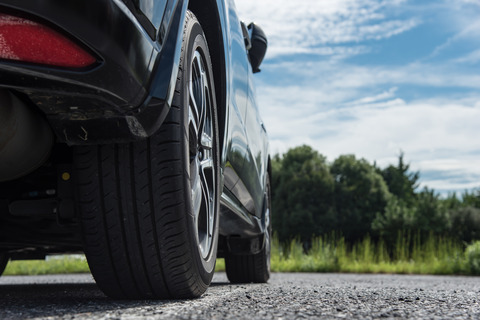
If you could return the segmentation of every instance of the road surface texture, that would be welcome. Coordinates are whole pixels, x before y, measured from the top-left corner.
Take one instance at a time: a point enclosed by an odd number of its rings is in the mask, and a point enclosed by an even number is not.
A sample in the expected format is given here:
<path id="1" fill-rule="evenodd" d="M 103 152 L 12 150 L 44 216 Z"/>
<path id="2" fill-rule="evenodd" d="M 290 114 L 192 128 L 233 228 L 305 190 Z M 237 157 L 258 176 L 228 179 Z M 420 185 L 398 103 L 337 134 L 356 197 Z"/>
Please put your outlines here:
<path id="1" fill-rule="evenodd" d="M 0 277 L 0 319 L 202 319 L 416 319 L 480 319 L 480 278 L 474 277 L 383 275 L 329 274 L 273 274 L 269 284 L 229 285 L 224 273 L 218 273 L 215 277 L 211 287 L 201 298 L 188 301 L 115 301 L 104 296 L 94 283 L 90 275 L 47 276 L 29 277 Z"/>

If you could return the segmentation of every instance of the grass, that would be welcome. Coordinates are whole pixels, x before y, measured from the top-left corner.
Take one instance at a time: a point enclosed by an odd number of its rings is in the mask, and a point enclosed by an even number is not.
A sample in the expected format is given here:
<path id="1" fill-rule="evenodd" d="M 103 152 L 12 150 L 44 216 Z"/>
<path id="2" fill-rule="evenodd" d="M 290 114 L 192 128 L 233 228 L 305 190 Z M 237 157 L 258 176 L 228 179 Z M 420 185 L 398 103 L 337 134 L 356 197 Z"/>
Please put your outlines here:
<path id="1" fill-rule="evenodd" d="M 346 245 L 343 238 L 327 237 L 313 239 L 311 249 L 305 252 L 302 245 L 299 241 L 294 240 L 287 245 L 281 245 L 278 240 L 274 240 L 271 260 L 272 270 L 276 272 L 331 272 L 356 273 L 388 273 L 411 274 L 470 274 L 469 266 L 465 257 L 463 245 L 453 240 L 432 236 L 422 243 L 409 237 L 400 236 L 392 252 L 388 251 L 384 242 L 374 243 L 368 236 L 361 242 L 350 247 Z"/>
<path id="2" fill-rule="evenodd" d="M 467 255 L 462 244 L 451 239 L 431 235 L 424 243 L 414 237 L 399 235 L 394 249 L 389 251 L 383 241 L 375 243 L 368 237 L 356 245 L 348 246 L 342 238 L 333 236 L 313 238 L 311 248 L 306 253 L 300 241 L 294 240 L 287 244 L 281 244 L 275 237 L 272 244 L 271 267 L 273 272 L 331 272 L 354 273 L 382 273 L 447 275 L 452 274 L 478 274 L 476 267 L 480 262 L 480 242 L 474 251 L 467 249 Z M 89 269 L 86 260 L 83 256 L 65 256 L 51 258 L 44 261 L 10 261 L 3 275 L 31 275 L 77 273 L 88 273 Z M 225 271 L 225 264 L 223 259 L 217 259 L 216 271 Z"/>
<path id="3" fill-rule="evenodd" d="M 57 274 L 82 273 L 89 273 L 90 271 L 86 259 L 82 256 L 55 256 L 45 260 L 12 261 L 11 260 L 8 264 L 3 275 L 34 275 Z"/>

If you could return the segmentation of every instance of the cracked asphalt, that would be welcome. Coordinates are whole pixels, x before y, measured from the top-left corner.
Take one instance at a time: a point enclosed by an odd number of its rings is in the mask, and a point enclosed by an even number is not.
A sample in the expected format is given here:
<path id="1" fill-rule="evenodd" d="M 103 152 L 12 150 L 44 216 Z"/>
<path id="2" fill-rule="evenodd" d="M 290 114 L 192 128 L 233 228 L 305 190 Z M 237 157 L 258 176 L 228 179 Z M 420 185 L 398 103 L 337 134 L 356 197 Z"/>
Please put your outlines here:
<path id="1" fill-rule="evenodd" d="M 193 300 L 143 301 L 115 301 L 108 298 L 98 289 L 90 275 L 21 276 L 0 278 L 0 319 L 480 319 L 480 277 L 425 276 L 409 275 L 308 274 L 273 274 L 269 283 L 264 285 L 258 284 L 230 285 L 224 273 L 215 274 L 213 283 L 207 292 L 201 298 Z"/>

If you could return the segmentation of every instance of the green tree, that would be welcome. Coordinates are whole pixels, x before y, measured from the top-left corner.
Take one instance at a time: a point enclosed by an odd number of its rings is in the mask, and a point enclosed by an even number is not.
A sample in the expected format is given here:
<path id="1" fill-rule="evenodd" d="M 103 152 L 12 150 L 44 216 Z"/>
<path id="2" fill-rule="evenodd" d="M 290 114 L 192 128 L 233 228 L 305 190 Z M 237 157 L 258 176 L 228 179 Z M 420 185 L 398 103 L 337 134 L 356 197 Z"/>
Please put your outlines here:
<path id="1" fill-rule="evenodd" d="M 406 203 L 406 205 L 410 206 L 414 205 L 416 197 L 415 191 L 418 187 L 419 172 L 409 172 L 410 165 L 404 163 L 404 156 L 403 151 L 399 156 L 397 166 L 390 165 L 386 168 L 380 171 L 388 187 L 390 192 L 398 198 Z"/>
<path id="2" fill-rule="evenodd" d="M 405 202 L 399 199 L 395 196 L 392 196 L 387 203 L 384 214 L 378 212 L 372 224 L 372 229 L 386 241 L 390 246 L 394 243 L 398 235 L 399 234 L 406 231 L 415 229 L 417 211 L 415 207 L 407 206 Z"/>
<path id="3" fill-rule="evenodd" d="M 464 206 L 468 206 L 480 209 L 480 190 L 476 190 L 471 192 L 466 191 L 462 196 L 462 205 Z"/>
<path id="4" fill-rule="evenodd" d="M 390 247 L 395 244 L 396 237 L 401 234 L 406 235 L 418 235 L 420 241 L 428 238 L 430 234 L 447 234 L 451 229 L 451 221 L 448 209 L 446 203 L 454 204 L 454 198 L 448 201 L 440 199 L 438 194 L 426 188 L 421 192 L 416 194 L 416 198 L 414 203 L 410 205 L 404 201 L 395 196 L 390 199 L 385 209 L 385 214 L 377 213 L 376 217 L 372 224 L 372 229 L 385 240 Z"/>
<path id="5" fill-rule="evenodd" d="M 443 200 L 432 190 L 426 188 L 420 192 L 416 191 L 418 187 L 419 172 L 410 172 L 410 166 L 405 163 L 403 153 L 399 156 L 397 166 L 390 165 L 384 169 L 377 168 L 363 159 L 358 159 L 351 155 L 340 156 L 330 165 L 326 163 L 326 158 L 310 147 L 304 145 L 290 150 L 282 156 L 276 155 L 272 160 L 272 184 L 273 226 L 282 241 L 298 237 L 306 244 L 314 235 L 323 235 L 333 231 L 340 232 L 348 242 L 354 243 L 369 234 L 379 236 L 386 240 L 389 246 L 394 246 L 398 235 L 415 235 L 420 241 L 432 233 L 439 234 L 448 234 L 464 241 L 469 242 L 480 238 L 480 190 L 464 193 L 460 199 L 453 193 Z"/>
<path id="6" fill-rule="evenodd" d="M 289 150 L 282 158 L 275 156 L 272 165 L 273 184 L 272 193 L 274 215 L 273 220 L 273 226 L 281 240 L 286 240 L 299 236 L 303 242 L 309 241 L 313 235 L 319 235 L 331 231 L 335 226 L 335 216 L 332 210 L 334 183 L 328 169 L 325 157 L 319 154 L 310 147 L 302 146 Z"/>
<path id="7" fill-rule="evenodd" d="M 432 189 L 425 188 L 421 192 L 417 194 L 417 199 L 415 204 L 416 208 L 415 225 L 416 229 L 425 235 L 431 232 L 438 234 L 445 233 L 450 229 L 448 211 L 439 199 L 439 195 Z"/>
<path id="8" fill-rule="evenodd" d="M 444 207 L 448 210 L 459 209 L 457 208 L 463 207 L 463 201 L 457 197 L 456 192 L 449 194 L 446 198 L 441 200 L 441 203 L 442 201 Z"/>
<path id="9" fill-rule="evenodd" d="M 475 240 L 480 240 L 480 209 L 475 207 L 467 206 L 453 209 L 449 212 L 449 216 L 451 225 L 450 231 L 450 235 L 455 238 L 463 241 L 469 243 Z"/>
<path id="10" fill-rule="evenodd" d="M 376 216 L 377 211 L 383 214 L 388 200 L 391 195 L 385 182 L 381 175 L 376 171 L 374 166 L 370 164 L 364 159 L 357 160 L 354 155 L 344 155 L 336 159 L 332 165 L 330 171 L 335 180 L 335 206 L 338 222 L 337 229 L 340 230 L 348 241 L 353 242 L 361 239 L 372 231 L 372 223 Z"/>
<path id="11" fill-rule="evenodd" d="M 448 212 L 448 217 L 450 228 L 449 235 L 466 243 L 469 243 L 475 240 L 480 240 L 480 203 L 479 190 L 471 192 L 467 191 L 463 193 L 462 197 L 459 199 L 455 193 L 451 194 L 445 199 L 441 200 L 443 206 Z"/>

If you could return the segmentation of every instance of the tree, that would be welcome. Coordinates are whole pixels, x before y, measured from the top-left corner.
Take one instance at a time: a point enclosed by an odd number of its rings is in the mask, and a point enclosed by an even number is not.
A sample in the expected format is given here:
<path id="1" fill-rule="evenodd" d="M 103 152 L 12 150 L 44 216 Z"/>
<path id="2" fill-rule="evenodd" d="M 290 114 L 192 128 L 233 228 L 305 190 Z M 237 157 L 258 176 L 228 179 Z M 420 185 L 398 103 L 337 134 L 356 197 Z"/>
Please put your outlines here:
<path id="1" fill-rule="evenodd" d="M 471 192 L 465 191 L 460 199 L 457 197 L 455 193 L 449 195 L 446 199 L 442 199 L 441 202 L 443 206 L 448 212 L 448 218 L 450 227 L 448 235 L 467 243 L 480 239 L 480 192 L 477 190 Z"/>
<path id="2" fill-rule="evenodd" d="M 414 204 L 416 196 L 415 191 L 418 187 L 419 172 L 409 172 L 410 165 L 404 163 L 404 153 L 402 152 L 399 156 L 397 166 L 390 165 L 386 168 L 380 171 L 380 172 L 386 183 L 390 192 L 394 195 L 400 200 L 404 201 L 408 206 L 412 206 Z"/>
<path id="3" fill-rule="evenodd" d="M 469 243 L 480 239 L 480 209 L 474 207 L 469 206 L 465 207 L 462 207 L 452 210 L 449 212 L 451 224 L 450 235 L 455 238 L 463 241 Z"/>
<path id="4" fill-rule="evenodd" d="M 476 190 L 471 192 L 466 191 L 462 196 L 462 202 L 463 206 L 468 206 L 480 209 L 480 190 Z"/>
<path id="5" fill-rule="evenodd" d="M 449 217 L 446 209 L 433 189 L 428 189 L 426 186 L 423 191 L 417 194 L 417 199 L 415 205 L 416 207 L 415 224 L 416 229 L 425 235 L 431 232 L 439 234 L 447 232 L 449 228 Z"/>
<path id="6" fill-rule="evenodd" d="M 405 202 L 399 199 L 395 196 L 392 196 L 387 203 L 384 215 L 378 212 L 372 224 L 372 229 L 390 244 L 394 243 L 399 233 L 402 232 L 415 229 L 416 217 L 416 208 L 407 206 Z"/>
<path id="7" fill-rule="evenodd" d="M 410 172 L 410 166 L 404 162 L 404 154 L 399 155 L 397 166 L 391 165 L 381 170 L 363 159 L 358 159 L 353 155 L 344 155 L 339 157 L 330 165 L 326 162 L 326 158 L 307 145 L 288 150 L 281 158 L 278 154 L 272 159 L 272 186 L 273 226 L 282 241 L 298 237 L 306 244 L 314 235 L 323 235 L 333 231 L 340 232 L 348 242 L 353 243 L 362 239 L 369 234 L 382 237 L 390 245 L 394 245 L 399 234 L 419 235 L 422 240 L 432 233 L 439 234 L 449 234 L 466 242 L 480 238 L 480 190 L 463 193 L 461 200 L 453 193 L 443 200 L 432 190 L 426 188 L 420 192 L 416 191 L 418 187 L 419 172 Z"/>
<path id="8" fill-rule="evenodd" d="M 387 202 L 391 195 L 385 182 L 380 174 L 376 171 L 374 166 L 370 164 L 364 159 L 357 160 L 354 155 L 344 155 L 336 159 L 333 164 L 330 171 L 335 180 L 335 210 L 338 220 L 337 229 L 341 231 L 347 240 L 353 242 L 361 239 L 371 232 L 372 223 L 378 212 L 383 214 Z"/>
<path id="9" fill-rule="evenodd" d="M 329 172 L 325 157 L 319 154 L 310 147 L 302 146 L 289 150 L 282 158 L 275 156 L 272 164 L 273 176 L 272 197 L 274 214 L 272 219 L 274 230 L 278 233 L 280 240 L 287 240 L 298 236 L 303 241 L 309 241 L 312 236 L 321 234 L 331 231 L 335 226 L 335 216 L 332 211 L 334 182 Z"/>

